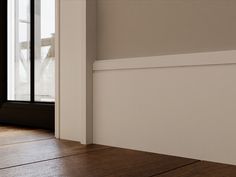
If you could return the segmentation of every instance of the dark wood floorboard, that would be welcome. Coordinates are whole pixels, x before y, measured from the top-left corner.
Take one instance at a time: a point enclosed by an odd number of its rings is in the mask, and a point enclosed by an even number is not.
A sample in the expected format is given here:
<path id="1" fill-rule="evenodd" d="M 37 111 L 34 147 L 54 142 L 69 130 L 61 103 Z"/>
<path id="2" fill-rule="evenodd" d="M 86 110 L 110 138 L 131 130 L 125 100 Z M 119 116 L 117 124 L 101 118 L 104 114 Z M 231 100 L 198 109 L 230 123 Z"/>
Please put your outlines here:
<path id="1" fill-rule="evenodd" d="M 12 177 L 16 175 L 19 177 L 32 176 L 44 176 L 87 177 L 102 177 L 107 176 L 122 177 L 148 177 L 162 172 L 194 162 L 195 160 L 174 157 L 162 155 L 154 154 L 122 149 L 114 148 L 109 149 L 101 150 L 84 154 L 67 157 L 61 159 L 57 159 L 34 164 L 27 165 L 9 169 L 1 170 L 1 174 L 5 177 Z"/>
<path id="2" fill-rule="evenodd" d="M 54 136 L 52 132 L 45 130 L 38 130 L 27 128 L 20 128 L 12 126 L 6 126 L 0 125 L 0 146 L 5 145 L 13 144 L 18 143 L 26 142 L 31 141 L 41 140 L 45 139 L 54 138 Z"/>
<path id="3" fill-rule="evenodd" d="M 207 162 L 200 162 L 195 164 L 194 164 L 180 168 L 176 170 L 171 171 L 171 172 L 160 175 L 154 176 L 157 177 L 236 177 L 236 167 L 231 165 L 227 165 L 215 163 Z"/>
<path id="4" fill-rule="evenodd" d="M 81 145 L 80 143 L 69 141 L 61 141 L 54 139 L 50 139 L 48 140 L 37 141 L 24 143 L 10 145 L 0 146 L 0 169 L 19 165 L 24 164 L 40 161 L 57 158 L 70 155 L 76 154 L 83 153 L 94 150 L 95 149 L 99 149 L 108 148 L 106 147 L 94 145 L 88 146 Z"/>
<path id="5" fill-rule="evenodd" d="M 228 165 L 206 162 L 183 158 L 164 155 L 143 152 L 98 145 L 92 145 L 84 146 L 77 142 L 59 140 L 55 139 L 52 133 L 44 130 L 37 130 L 26 128 L 20 128 L 0 125 L 0 177 L 236 177 L 236 167 Z"/>

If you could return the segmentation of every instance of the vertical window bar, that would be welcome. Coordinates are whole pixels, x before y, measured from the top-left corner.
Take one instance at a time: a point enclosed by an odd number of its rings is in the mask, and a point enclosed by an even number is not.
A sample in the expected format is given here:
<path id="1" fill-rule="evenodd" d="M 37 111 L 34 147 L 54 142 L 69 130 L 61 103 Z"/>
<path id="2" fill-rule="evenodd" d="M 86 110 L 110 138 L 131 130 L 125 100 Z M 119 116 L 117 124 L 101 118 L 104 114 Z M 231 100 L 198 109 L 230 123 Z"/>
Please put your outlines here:
<path id="1" fill-rule="evenodd" d="M 35 70 L 35 42 L 34 38 L 35 34 L 35 4 L 35 0 L 31 0 L 30 11 L 30 30 L 31 34 L 30 40 L 31 38 L 30 45 L 30 54 L 31 52 L 30 59 L 30 77 L 30 92 L 31 102 L 34 102 L 35 100 Z"/>
<path id="2" fill-rule="evenodd" d="M 3 59 L 7 58 L 7 20 L 8 19 L 7 14 L 7 1 L 0 1 L 0 27 L 1 25 L 0 32 L 0 36 L 4 38 L 0 41 L 0 79 L 0 105 L 5 102 L 7 101 L 7 61 Z"/>

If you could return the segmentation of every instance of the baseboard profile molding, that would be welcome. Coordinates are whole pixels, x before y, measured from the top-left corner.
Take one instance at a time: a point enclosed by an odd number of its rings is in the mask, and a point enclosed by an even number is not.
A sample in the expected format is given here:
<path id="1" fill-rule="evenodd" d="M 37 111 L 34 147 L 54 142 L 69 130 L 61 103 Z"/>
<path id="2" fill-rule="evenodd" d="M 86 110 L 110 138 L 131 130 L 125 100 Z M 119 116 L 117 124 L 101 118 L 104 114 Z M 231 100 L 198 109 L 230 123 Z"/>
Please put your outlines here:
<path id="1" fill-rule="evenodd" d="M 93 69 L 95 71 L 114 70 L 131 69 L 159 68 L 177 67 L 198 66 L 217 65 L 221 65 L 236 64 L 236 50 L 228 50 L 228 51 L 206 52 L 202 53 L 180 54 L 174 55 L 152 56 L 146 57 L 128 58 L 120 59 L 102 60 L 98 60 L 94 62 Z"/>
<path id="2" fill-rule="evenodd" d="M 236 88 L 236 51 L 224 51 L 218 52 L 152 57 L 98 61 L 94 62 L 93 83 L 93 139 L 95 144 L 99 144 L 138 150 L 202 160 L 236 165 L 236 146 L 235 135 L 236 113 L 235 109 L 236 101 L 236 96 L 235 92 Z M 215 67 L 204 67 L 211 65 Z"/>

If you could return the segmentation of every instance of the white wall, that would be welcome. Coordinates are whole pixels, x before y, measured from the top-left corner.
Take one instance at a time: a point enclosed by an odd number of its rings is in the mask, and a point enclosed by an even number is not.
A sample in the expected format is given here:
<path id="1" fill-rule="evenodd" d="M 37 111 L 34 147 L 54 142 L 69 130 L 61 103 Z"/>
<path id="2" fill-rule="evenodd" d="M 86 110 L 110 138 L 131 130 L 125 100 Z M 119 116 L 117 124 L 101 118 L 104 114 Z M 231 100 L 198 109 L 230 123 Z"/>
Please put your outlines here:
<path id="1" fill-rule="evenodd" d="M 231 52 L 168 56 L 167 58 L 177 65 L 177 67 L 172 66 L 168 67 L 153 60 L 149 62 L 150 58 L 144 58 L 101 61 L 95 61 L 94 67 L 94 143 L 141 150 L 159 153 L 233 164 L 236 164 L 236 127 L 236 65 L 231 63 L 236 63 L 236 51 Z M 190 63 L 186 67 L 181 67 L 181 62 L 189 57 L 190 61 L 196 59 L 192 67 Z M 222 64 L 225 60 L 229 59 L 227 64 L 220 65 L 220 59 L 217 64 L 213 62 L 215 57 L 220 55 Z M 204 59 L 211 62 L 204 66 Z M 148 65 L 141 66 L 142 61 Z M 156 60 L 164 59 L 156 56 Z M 176 60 L 180 62 L 180 66 Z"/>

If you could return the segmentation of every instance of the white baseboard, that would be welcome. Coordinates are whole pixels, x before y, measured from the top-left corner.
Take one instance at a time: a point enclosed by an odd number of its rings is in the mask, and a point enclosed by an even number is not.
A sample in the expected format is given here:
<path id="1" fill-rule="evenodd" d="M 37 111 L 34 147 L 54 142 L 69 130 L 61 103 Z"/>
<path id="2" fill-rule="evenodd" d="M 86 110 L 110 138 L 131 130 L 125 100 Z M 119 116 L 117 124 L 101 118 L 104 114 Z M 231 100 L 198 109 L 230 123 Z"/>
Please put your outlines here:
<path id="1" fill-rule="evenodd" d="M 145 57 L 132 59 L 128 59 L 97 61 L 94 64 L 94 117 L 93 119 L 94 143 L 153 152 L 204 160 L 232 164 L 236 165 L 236 141 L 235 137 L 236 133 L 236 76 L 236 51 L 223 51 L 218 52 L 152 57 Z M 210 66 L 202 67 L 190 67 L 193 66 L 201 66 L 203 65 L 214 65 L 214 67 Z"/>
<path id="2" fill-rule="evenodd" d="M 104 60 L 97 60 L 94 64 L 93 69 L 94 71 L 105 70 L 129 69 L 136 69 L 153 68 L 174 67 L 196 66 L 209 65 L 217 65 L 232 64 L 236 64 L 236 50 L 232 50 L 230 51 L 226 51 L 210 52 L 202 53 L 182 54 L 176 55 L 154 56 L 147 57 L 129 58 L 120 59 Z"/>

